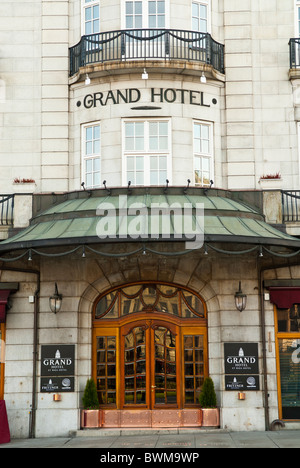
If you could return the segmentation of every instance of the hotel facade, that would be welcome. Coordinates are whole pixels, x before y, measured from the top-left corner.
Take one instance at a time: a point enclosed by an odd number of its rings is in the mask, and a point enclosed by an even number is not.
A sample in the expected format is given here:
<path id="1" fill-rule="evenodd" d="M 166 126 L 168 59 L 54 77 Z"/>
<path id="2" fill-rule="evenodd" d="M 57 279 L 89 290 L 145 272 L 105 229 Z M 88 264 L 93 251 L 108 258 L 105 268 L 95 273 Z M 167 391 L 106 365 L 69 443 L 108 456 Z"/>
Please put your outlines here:
<path id="1" fill-rule="evenodd" d="M 300 106 L 300 0 L 221 0 L 15 0 L 0 6 L 0 295 L 0 400 L 4 400 L 12 437 L 66 436 L 84 430 L 82 398 L 87 379 L 94 378 L 100 406 L 98 428 L 204 427 L 199 398 L 204 379 L 210 375 L 215 385 L 219 412 L 218 428 L 238 431 L 285 429 L 300 427 L 300 161 L 299 138 Z"/>

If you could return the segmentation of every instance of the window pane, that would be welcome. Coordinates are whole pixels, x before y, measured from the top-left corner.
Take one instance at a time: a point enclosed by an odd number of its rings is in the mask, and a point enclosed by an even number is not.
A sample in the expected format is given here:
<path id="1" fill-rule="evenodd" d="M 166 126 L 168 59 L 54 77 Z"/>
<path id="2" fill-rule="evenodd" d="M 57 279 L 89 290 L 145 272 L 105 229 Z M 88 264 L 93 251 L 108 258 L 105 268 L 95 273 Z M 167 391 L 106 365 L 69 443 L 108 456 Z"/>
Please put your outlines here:
<path id="1" fill-rule="evenodd" d="M 87 142 L 86 145 L 86 155 L 90 155 L 92 154 L 92 150 L 93 146 L 91 141 L 89 142 Z"/>
<path id="2" fill-rule="evenodd" d="M 202 140 L 201 151 L 201 152 L 206 153 L 206 154 L 210 152 L 209 149 L 209 141 L 207 140 Z"/>
<path id="3" fill-rule="evenodd" d="M 200 17 L 203 19 L 207 19 L 207 6 L 202 4 L 200 6 Z"/>
<path id="4" fill-rule="evenodd" d="M 193 3 L 192 6 L 192 16 L 195 17 L 199 17 L 199 5 L 197 3 Z"/>
<path id="5" fill-rule="evenodd" d="M 163 156 L 162 155 L 159 159 L 160 163 L 160 169 L 166 171 L 167 169 L 167 157 Z"/>
<path id="6" fill-rule="evenodd" d="M 155 14 L 156 12 L 156 1 L 149 1 L 148 6 L 148 10 L 149 14 Z"/>
<path id="7" fill-rule="evenodd" d="M 93 127 L 94 133 L 94 139 L 99 139 L 100 137 L 100 127 L 101 126 L 97 125 Z"/>
<path id="8" fill-rule="evenodd" d="M 158 185 L 158 173 L 156 172 L 151 171 L 150 176 L 150 184 L 153 185 Z"/>
<path id="9" fill-rule="evenodd" d="M 143 171 L 144 169 L 144 157 L 137 157 L 136 160 L 136 170 L 139 171 Z"/>
<path id="10" fill-rule="evenodd" d="M 93 8 L 89 7 L 85 9 L 85 20 L 87 21 L 91 20 L 92 14 L 92 9 Z"/>
<path id="11" fill-rule="evenodd" d="M 208 140 L 209 138 L 209 127 L 206 125 L 201 125 L 201 135 L 202 139 L 204 139 Z"/>
<path id="12" fill-rule="evenodd" d="M 150 159 L 150 168 L 151 170 L 155 169 L 155 171 L 158 167 L 158 157 L 156 156 L 151 156 Z"/>
<path id="13" fill-rule="evenodd" d="M 209 159 L 207 158 L 202 158 L 202 170 L 205 172 L 209 172 Z"/>
<path id="14" fill-rule="evenodd" d="M 86 130 L 86 138 L 87 142 L 88 140 L 92 140 L 93 134 L 93 127 L 87 127 Z"/>
<path id="15" fill-rule="evenodd" d="M 129 29 L 133 29 L 133 18 L 131 16 L 127 16 L 126 19 L 126 28 Z"/>
<path id="16" fill-rule="evenodd" d="M 135 130 L 136 136 L 144 136 L 144 123 L 142 122 L 137 122 L 135 125 Z"/>
<path id="17" fill-rule="evenodd" d="M 168 148 L 168 137 L 160 137 L 159 142 L 159 149 L 162 150 L 167 150 Z"/>
<path id="18" fill-rule="evenodd" d="M 207 31 L 207 21 L 202 19 L 200 21 L 200 32 L 202 32 L 206 33 Z"/>
<path id="19" fill-rule="evenodd" d="M 134 134 L 134 123 L 126 123 L 125 126 L 125 133 L 126 137 L 133 136 Z"/>
<path id="20" fill-rule="evenodd" d="M 299 304 L 295 304 L 289 309 L 279 309 L 277 310 L 278 332 L 299 332 L 300 330 L 300 306 Z"/>
<path id="21" fill-rule="evenodd" d="M 125 145 L 127 151 L 134 150 L 134 138 L 126 138 Z"/>
<path id="22" fill-rule="evenodd" d="M 167 172 L 165 171 L 160 171 L 159 178 L 159 184 L 162 185 L 166 183 L 167 176 Z"/>
<path id="23" fill-rule="evenodd" d="M 100 140 L 95 140 L 94 143 L 94 154 L 100 154 Z"/>
<path id="24" fill-rule="evenodd" d="M 127 160 L 127 170 L 129 171 L 133 171 L 134 169 L 134 157 L 128 157 Z"/>
<path id="25" fill-rule="evenodd" d="M 136 184 L 139 185 L 144 185 L 144 174 L 142 173 L 137 173 L 136 176 Z"/>
<path id="26" fill-rule="evenodd" d="M 157 12 L 160 14 L 164 14 L 165 12 L 165 1 L 158 1 L 157 6 Z"/>
<path id="27" fill-rule="evenodd" d="M 94 170 L 95 172 L 99 172 L 100 170 L 100 158 L 95 158 L 94 161 Z"/>
<path id="28" fill-rule="evenodd" d="M 127 1 L 126 4 L 125 11 L 126 9 L 126 14 L 132 14 L 133 12 L 133 2 L 131 1 Z"/>
<path id="29" fill-rule="evenodd" d="M 159 28 L 164 28 L 165 26 L 165 20 L 164 16 L 160 16 L 158 17 L 157 26 Z"/>
<path id="30" fill-rule="evenodd" d="M 87 173 L 92 172 L 92 159 L 88 159 L 87 161 L 86 159 L 86 171 Z"/>
<path id="31" fill-rule="evenodd" d="M 160 134 L 164 135 L 168 135 L 168 122 L 160 122 L 159 124 L 159 128 Z"/>
<path id="32" fill-rule="evenodd" d="M 143 137 L 137 137 L 136 139 L 135 146 L 135 150 L 140 151 L 144 150 L 144 141 Z"/>
<path id="33" fill-rule="evenodd" d="M 90 174 L 86 174 L 86 183 L 87 187 L 92 187 L 93 183 L 93 180 L 91 172 Z"/>
<path id="34" fill-rule="evenodd" d="M 94 19 L 98 19 L 99 17 L 99 5 L 95 5 L 93 8 L 93 17 Z"/>
<path id="35" fill-rule="evenodd" d="M 157 150 L 158 148 L 158 138 L 153 136 L 150 136 L 149 145 L 150 150 Z"/>
<path id="36" fill-rule="evenodd" d="M 136 3 L 135 1 L 135 14 L 138 15 L 142 15 L 142 3 L 141 1 L 137 1 Z"/>

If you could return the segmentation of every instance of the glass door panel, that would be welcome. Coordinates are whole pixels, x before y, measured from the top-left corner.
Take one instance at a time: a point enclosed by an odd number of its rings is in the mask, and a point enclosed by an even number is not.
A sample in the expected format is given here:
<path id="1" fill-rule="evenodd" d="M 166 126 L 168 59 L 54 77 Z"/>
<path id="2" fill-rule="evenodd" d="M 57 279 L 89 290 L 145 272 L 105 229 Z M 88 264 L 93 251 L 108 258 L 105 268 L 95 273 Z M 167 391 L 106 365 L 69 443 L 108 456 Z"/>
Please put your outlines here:
<path id="1" fill-rule="evenodd" d="M 159 327 L 154 332 L 154 345 L 155 355 L 154 378 L 155 397 L 154 401 L 154 405 L 158 405 L 162 404 L 167 405 L 171 404 L 173 405 L 177 403 L 176 381 L 176 344 L 175 337 L 169 329 L 163 327 Z"/>
<path id="2" fill-rule="evenodd" d="M 144 328 L 142 327 L 137 327 L 125 336 L 124 345 L 124 375 L 125 379 L 124 398 L 124 405 L 146 405 L 146 336 Z"/>
<path id="3" fill-rule="evenodd" d="M 116 336 L 97 336 L 96 341 L 97 367 L 97 387 L 99 403 L 105 405 L 116 405 Z"/>
<path id="4" fill-rule="evenodd" d="M 199 397 L 206 372 L 205 364 L 206 360 L 205 356 L 206 352 L 205 339 L 205 335 L 195 334 L 190 333 L 183 336 L 183 367 L 184 389 L 184 406 L 197 405 L 199 404 Z"/>

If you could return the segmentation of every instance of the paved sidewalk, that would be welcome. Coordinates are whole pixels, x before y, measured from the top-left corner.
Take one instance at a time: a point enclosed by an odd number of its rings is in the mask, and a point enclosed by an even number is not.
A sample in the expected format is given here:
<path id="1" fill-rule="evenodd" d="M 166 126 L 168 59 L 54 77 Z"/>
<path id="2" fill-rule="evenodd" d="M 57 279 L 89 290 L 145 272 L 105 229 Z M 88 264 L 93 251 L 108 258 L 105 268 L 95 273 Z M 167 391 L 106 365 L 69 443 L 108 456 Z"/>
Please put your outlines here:
<path id="1" fill-rule="evenodd" d="M 160 431 L 153 431 L 152 433 L 139 431 L 129 431 L 106 431 L 100 435 L 89 434 L 82 436 L 55 438 L 23 439 L 13 439 L 10 443 L 0 445 L 0 448 L 82 448 L 111 449 L 112 453 L 116 453 L 112 449 L 123 449 L 126 454 L 126 450 L 135 449 L 160 449 L 181 449 L 181 451 L 194 449 L 209 448 L 300 448 L 300 431 L 294 430 L 282 430 L 271 432 L 242 432 L 206 431 L 196 430 L 178 432 Z M 107 451 L 101 449 L 101 453 L 107 453 Z M 123 452 L 118 450 L 118 454 Z"/>

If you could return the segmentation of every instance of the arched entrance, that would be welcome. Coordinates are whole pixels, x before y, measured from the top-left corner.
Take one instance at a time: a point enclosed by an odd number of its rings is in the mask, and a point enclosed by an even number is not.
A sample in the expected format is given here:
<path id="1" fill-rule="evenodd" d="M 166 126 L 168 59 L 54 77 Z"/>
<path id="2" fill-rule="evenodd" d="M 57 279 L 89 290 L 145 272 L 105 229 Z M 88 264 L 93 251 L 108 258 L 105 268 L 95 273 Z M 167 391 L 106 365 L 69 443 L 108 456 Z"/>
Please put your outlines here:
<path id="1" fill-rule="evenodd" d="M 204 378 L 208 373 L 206 308 L 202 298 L 193 292 L 172 284 L 152 283 L 147 282 L 126 286 L 110 291 L 98 298 L 94 310 L 93 333 L 93 375 L 97 384 L 98 396 L 103 413 L 103 425 L 107 427 L 126 426 L 134 427 L 141 426 L 200 426 L 198 398 Z"/>

